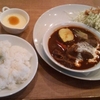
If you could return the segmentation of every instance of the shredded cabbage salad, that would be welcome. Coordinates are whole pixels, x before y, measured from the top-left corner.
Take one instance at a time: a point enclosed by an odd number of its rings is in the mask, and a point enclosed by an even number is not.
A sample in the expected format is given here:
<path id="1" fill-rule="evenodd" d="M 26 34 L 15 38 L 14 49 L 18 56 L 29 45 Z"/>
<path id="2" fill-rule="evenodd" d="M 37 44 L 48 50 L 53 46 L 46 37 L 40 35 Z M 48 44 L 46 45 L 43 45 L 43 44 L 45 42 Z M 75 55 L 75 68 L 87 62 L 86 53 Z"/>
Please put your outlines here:
<path id="1" fill-rule="evenodd" d="M 89 26 L 94 28 L 95 29 L 100 32 L 100 8 L 99 7 L 97 8 L 92 8 L 90 9 L 79 13 L 77 17 L 75 19 L 76 21 L 81 22 Z"/>

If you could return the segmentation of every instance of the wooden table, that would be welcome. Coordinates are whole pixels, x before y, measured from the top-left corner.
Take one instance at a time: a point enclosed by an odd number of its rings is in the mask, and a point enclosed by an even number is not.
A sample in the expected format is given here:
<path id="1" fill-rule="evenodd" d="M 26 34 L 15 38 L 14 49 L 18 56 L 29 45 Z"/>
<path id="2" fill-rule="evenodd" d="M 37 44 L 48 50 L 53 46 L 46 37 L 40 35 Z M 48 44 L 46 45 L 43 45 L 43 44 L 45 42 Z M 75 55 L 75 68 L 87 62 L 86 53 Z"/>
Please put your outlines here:
<path id="1" fill-rule="evenodd" d="M 42 60 L 42 58 L 38 55 L 39 60 L 39 64 L 37 73 L 35 77 L 32 81 L 26 88 L 19 92 L 11 96 L 3 98 L 0 98 L 0 100 L 24 100 L 43 99 L 67 99 L 72 98 L 76 100 L 78 98 L 94 98 L 95 100 L 99 99 L 100 95 L 100 81 L 85 81 L 77 79 L 72 78 L 68 76 L 62 74 L 58 72 L 52 68 Z M 26 40 L 34 47 L 35 47 L 32 39 L 33 31 L 34 26 L 39 17 L 46 11 L 53 7 L 65 4 L 81 4 L 93 6 L 98 7 L 96 6 L 100 5 L 100 1 L 98 0 L 0 0 L 0 9 L 2 9 L 2 7 L 7 6 L 11 8 L 20 8 L 28 12 L 28 13 L 30 17 L 30 21 L 28 27 L 24 32 L 17 36 L 21 37 Z M 0 26 L 0 33 L 3 34 L 9 33 L 5 32 Z"/>

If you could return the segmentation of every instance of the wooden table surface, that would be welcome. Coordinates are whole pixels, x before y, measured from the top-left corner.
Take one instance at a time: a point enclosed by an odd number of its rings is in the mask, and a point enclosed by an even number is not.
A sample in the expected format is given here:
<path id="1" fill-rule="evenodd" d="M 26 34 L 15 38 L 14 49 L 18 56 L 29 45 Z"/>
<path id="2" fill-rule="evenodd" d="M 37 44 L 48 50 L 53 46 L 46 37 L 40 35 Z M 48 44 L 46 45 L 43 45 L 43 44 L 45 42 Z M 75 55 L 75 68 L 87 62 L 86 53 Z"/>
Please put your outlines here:
<path id="1" fill-rule="evenodd" d="M 43 99 L 67 99 L 72 98 L 75 100 L 78 98 L 94 98 L 94 100 L 95 100 L 99 99 L 100 95 L 100 81 L 85 81 L 77 79 L 72 78 L 66 75 L 64 75 L 58 72 L 52 68 L 42 60 L 42 59 L 38 54 L 39 63 L 37 72 L 34 79 L 32 81 L 28 86 L 21 91 L 15 94 L 8 97 L 0 98 L 0 100 L 24 100 Z M 17 36 L 21 37 L 27 41 L 35 48 L 33 41 L 32 34 L 33 36 L 33 29 L 36 22 L 41 15 L 46 11 L 56 6 L 62 5 L 65 4 L 82 4 L 86 5 L 95 6 L 96 7 L 100 5 L 100 0 L 0 0 L 0 9 L 1 11 L 2 7 L 7 6 L 11 8 L 19 8 L 24 10 L 27 11 L 30 17 L 30 21 L 28 26 L 26 30 L 22 33 L 18 35 Z M 0 33 L 3 34 L 8 34 L 7 32 L 3 30 L 1 26 L 0 27 Z"/>

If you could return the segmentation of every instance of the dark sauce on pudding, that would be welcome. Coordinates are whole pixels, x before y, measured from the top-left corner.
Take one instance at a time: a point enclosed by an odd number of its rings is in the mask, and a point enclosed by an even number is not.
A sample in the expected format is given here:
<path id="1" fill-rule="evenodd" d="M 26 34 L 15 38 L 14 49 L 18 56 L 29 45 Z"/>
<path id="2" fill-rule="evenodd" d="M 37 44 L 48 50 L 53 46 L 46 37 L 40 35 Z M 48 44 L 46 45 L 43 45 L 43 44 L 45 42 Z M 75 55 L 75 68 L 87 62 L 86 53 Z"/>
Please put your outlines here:
<path id="1" fill-rule="evenodd" d="M 81 70 L 90 68 L 97 64 L 100 60 L 100 42 L 98 38 L 92 33 L 89 31 L 79 27 L 75 27 L 71 26 L 73 27 L 66 27 L 71 30 L 74 36 L 74 39 L 70 41 L 64 42 L 63 42 L 58 33 L 60 29 L 59 29 L 52 34 L 48 42 L 48 45 L 50 53 L 55 60 L 59 63 L 65 66 L 66 67 L 73 69 Z M 88 39 L 84 39 L 84 38 L 77 35 L 77 31 L 80 31 L 85 33 L 88 37 Z"/>
<path id="2" fill-rule="evenodd" d="M 8 20 L 11 25 L 17 25 L 19 22 L 19 18 L 15 16 L 11 16 L 11 18 L 10 16 Z"/>

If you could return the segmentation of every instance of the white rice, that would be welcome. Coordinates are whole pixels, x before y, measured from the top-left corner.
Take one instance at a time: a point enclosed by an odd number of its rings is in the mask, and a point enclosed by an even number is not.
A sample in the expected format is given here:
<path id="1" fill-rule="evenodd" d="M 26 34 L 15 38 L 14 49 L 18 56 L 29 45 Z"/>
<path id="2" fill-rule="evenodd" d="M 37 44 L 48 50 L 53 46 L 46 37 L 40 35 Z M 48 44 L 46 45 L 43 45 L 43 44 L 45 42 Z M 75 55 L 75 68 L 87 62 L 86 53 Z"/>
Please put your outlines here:
<path id="1" fill-rule="evenodd" d="M 5 40 L 6 41 L 0 41 L 0 90 L 5 89 L 11 89 L 16 88 L 18 84 L 22 84 L 24 81 L 28 79 L 31 69 L 30 60 L 32 56 L 33 55 L 26 50 L 26 49 L 16 45 L 12 45 L 9 41 Z"/>

